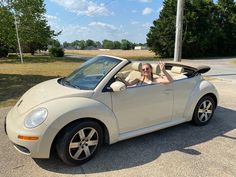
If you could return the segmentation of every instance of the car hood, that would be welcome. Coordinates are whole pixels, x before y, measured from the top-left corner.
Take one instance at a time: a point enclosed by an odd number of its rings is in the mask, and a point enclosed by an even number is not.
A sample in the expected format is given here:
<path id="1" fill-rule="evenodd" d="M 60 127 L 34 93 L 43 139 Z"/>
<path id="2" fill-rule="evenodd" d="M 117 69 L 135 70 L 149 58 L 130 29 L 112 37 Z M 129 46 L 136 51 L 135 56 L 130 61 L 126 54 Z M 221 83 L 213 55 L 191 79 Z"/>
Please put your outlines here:
<path id="1" fill-rule="evenodd" d="M 43 103 L 57 99 L 59 99 L 69 97 L 90 97 L 93 95 L 94 91 L 90 90 L 81 90 L 77 88 L 73 88 L 65 86 L 62 85 L 58 83 L 58 79 L 52 79 L 38 84 L 27 91 L 21 98 L 17 103 L 15 107 L 17 107 L 19 113 L 22 114 L 31 109 Z"/>

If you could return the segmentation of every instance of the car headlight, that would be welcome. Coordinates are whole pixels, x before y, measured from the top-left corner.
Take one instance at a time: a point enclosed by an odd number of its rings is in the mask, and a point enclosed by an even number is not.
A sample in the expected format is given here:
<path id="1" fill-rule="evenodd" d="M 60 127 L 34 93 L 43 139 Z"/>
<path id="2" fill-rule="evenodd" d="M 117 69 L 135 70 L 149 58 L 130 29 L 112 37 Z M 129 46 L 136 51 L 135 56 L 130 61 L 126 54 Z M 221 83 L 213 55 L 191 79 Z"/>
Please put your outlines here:
<path id="1" fill-rule="evenodd" d="M 24 123 L 25 127 L 30 128 L 34 128 L 38 126 L 43 123 L 46 119 L 48 114 L 48 112 L 46 108 L 38 108 L 34 110 L 29 113 L 26 117 Z"/>

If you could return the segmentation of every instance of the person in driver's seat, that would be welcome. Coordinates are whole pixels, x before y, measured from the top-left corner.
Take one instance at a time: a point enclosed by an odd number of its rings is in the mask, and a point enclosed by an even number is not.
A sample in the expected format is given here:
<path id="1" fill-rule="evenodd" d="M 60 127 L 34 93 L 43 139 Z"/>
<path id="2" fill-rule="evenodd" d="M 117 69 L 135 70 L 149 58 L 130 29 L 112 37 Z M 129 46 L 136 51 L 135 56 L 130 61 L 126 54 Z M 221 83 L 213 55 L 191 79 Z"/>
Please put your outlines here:
<path id="1" fill-rule="evenodd" d="M 136 85 L 139 86 L 143 85 L 148 84 L 160 83 L 167 84 L 173 81 L 172 77 L 169 74 L 165 69 L 165 63 L 163 62 L 159 62 L 161 72 L 165 75 L 161 76 L 157 76 L 155 79 L 153 76 L 152 69 L 152 65 L 148 63 L 146 63 L 142 65 L 142 69 L 141 74 L 142 72 L 142 77 L 140 79 L 136 78 L 135 80 L 129 81 L 125 81 L 125 84 L 128 86 Z"/>

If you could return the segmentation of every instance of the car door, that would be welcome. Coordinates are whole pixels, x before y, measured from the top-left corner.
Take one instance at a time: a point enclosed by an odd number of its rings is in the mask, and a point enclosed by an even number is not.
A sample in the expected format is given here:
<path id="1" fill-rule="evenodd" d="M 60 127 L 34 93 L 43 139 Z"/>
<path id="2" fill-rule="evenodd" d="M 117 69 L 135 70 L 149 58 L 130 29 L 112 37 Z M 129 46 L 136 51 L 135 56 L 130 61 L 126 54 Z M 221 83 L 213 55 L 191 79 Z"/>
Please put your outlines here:
<path id="1" fill-rule="evenodd" d="M 158 84 L 146 85 L 137 87 L 127 88 L 126 90 L 118 92 L 111 92 L 112 98 L 112 105 L 113 111 L 116 116 L 118 121 L 119 129 L 120 133 L 124 133 L 130 131 L 136 130 L 154 125 L 161 124 L 166 122 L 171 121 L 172 116 L 173 100 L 173 94 L 172 83 L 166 85 L 162 84 Z"/>
<path id="2" fill-rule="evenodd" d="M 197 80 L 196 77 L 192 77 L 194 78 L 183 79 L 181 80 L 177 80 L 172 83 L 173 84 L 174 94 L 173 114 L 173 121 L 174 119 L 176 120 L 181 119 L 184 117 L 184 113 L 188 108 L 188 102 L 191 96 L 193 90 L 196 85 Z"/>

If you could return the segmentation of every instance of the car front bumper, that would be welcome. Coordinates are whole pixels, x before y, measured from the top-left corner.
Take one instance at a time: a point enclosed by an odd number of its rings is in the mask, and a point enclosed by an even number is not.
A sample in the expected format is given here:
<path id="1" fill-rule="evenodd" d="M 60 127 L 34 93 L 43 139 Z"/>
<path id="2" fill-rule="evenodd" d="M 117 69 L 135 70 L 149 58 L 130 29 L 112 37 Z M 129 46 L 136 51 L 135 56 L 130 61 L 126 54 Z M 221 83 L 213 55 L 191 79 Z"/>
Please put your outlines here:
<path id="1" fill-rule="evenodd" d="M 44 139 L 48 137 L 45 134 L 47 127 L 44 123 L 37 127 L 32 129 L 27 129 L 29 128 L 24 127 L 24 118 L 23 118 L 17 114 L 17 112 L 13 107 L 12 109 L 8 114 L 5 119 L 4 128 L 5 126 L 5 131 L 8 137 L 18 151 L 23 154 L 28 155 L 34 158 L 49 158 L 50 155 L 51 143 L 44 143 L 48 141 Z M 23 140 L 18 138 L 19 134 L 21 136 L 34 137 L 38 137 L 38 140 Z"/>

